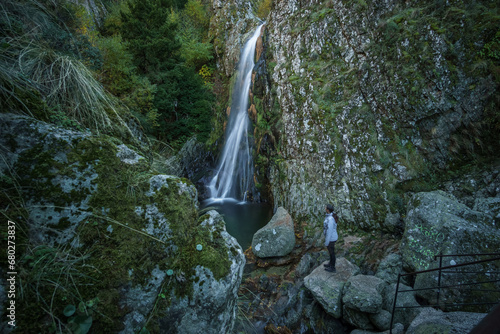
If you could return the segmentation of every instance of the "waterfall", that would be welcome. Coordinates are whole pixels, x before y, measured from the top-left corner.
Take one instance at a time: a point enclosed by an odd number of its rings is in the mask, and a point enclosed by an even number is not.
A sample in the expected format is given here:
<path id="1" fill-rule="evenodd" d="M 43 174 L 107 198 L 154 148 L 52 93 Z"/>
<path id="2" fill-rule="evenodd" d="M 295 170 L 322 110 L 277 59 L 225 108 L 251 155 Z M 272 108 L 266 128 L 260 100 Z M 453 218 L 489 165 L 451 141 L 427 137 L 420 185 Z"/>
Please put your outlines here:
<path id="1" fill-rule="evenodd" d="M 252 71 L 255 65 L 254 61 L 256 44 L 258 37 L 260 36 L 262 24 L 255 31 L 252 36 L 245 44 L 241 53 L 237 71 L 237 77 L 233 89 L 231 109 L 228 123 L 226 129 L 226 139 L 215 174 L 208 186 L 212 200 L 218 200 L 231 199 L 239 201 L 246 201 L 247 195 L 251 190 L 253 186 L 253 167 L 251 147 L 251 142 L 248 136 L 248 132 L 251 123 L 248 115 L 250 86 L 252 77 Z"/>

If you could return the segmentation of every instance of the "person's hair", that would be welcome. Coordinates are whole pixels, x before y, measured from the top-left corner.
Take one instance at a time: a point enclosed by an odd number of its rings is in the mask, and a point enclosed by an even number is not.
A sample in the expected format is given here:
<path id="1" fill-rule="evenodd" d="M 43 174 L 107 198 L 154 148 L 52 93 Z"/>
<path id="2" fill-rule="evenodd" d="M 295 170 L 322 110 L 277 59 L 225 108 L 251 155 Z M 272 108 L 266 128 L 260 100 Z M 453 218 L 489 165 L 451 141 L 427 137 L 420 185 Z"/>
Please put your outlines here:
<path id="1" fill-rule="evenodd" d="M 329 204 L 326 206 L 327 210 L 331 213 L 335 211 L 334 210 L 333 205 Z"/>

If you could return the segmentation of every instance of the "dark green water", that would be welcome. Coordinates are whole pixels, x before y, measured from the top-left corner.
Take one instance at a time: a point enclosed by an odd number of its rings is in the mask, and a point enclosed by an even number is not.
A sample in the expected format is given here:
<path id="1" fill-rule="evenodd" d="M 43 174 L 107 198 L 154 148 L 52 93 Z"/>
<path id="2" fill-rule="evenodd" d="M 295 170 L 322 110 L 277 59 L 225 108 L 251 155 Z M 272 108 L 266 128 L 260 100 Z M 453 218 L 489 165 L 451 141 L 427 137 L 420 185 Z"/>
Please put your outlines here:
<path id="1" fill-rule="evenodd" d="M 223 215 L 226 223 L 226 229 L 229 234 L 236 238 L 241 247 L 245 250 L 251 245 L 252 239 L 255 232 L 267 224 L 272 219 L 272 206 L 265 203 L 244 203 L 233 201 L 223 201 L 225 202 L 206 203 L 202 206 L 207 207 L 212 207 L 222 215 Z"/>

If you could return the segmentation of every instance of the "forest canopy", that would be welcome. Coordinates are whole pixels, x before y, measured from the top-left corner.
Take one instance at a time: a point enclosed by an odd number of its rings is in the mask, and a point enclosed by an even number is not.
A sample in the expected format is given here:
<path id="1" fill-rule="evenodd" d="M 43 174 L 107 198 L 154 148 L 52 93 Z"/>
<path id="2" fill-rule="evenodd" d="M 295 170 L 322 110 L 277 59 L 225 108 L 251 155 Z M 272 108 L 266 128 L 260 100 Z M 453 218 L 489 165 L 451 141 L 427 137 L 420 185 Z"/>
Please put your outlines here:
<path id="1" fill-rule="evenodd" d="M 65 126 L 114 133 L 123 132 L 122 126 L 131 120 L 131 115 L 136 117 L 149 137 L 166 142 L 178 148 L 193 134 L 202 142 L 208 138 L 214 96 L 211 89 L 211 79 L 213 68 L 212 44 L 207 35 L 209 19 L 208 6 L 201 0 L 143 0 L 103 1 L 93 13 L 83 6 L 62 0 L 5 0 L 0 6 L 2 17 L 0 21 L 0 93 L 2 97 L 1 107 L 5 111 L 20 112 Z"/>

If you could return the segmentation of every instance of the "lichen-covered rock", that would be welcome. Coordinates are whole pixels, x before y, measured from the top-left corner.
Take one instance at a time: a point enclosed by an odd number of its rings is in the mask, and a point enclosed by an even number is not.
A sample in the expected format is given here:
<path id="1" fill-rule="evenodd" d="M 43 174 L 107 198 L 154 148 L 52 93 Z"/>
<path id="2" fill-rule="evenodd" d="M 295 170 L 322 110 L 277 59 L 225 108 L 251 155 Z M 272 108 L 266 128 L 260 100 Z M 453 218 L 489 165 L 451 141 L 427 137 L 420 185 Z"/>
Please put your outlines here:
<path id="1" fill-rule="evenodd" d="M 440 254 L 463 254 L 488 253 L 492 251 L 500 238 L 500 230 L 492 225 L 491 216 L 472 210 L 463 204 L 459 203 L 453 196 L 441 191 L 426 193 L 418 193 L 410 201 L 405 222 L 406 226 L 401 247 L 401 252 L 405 265 L 412 270 L 425 270 L 435 263 L 434 256 Z"/>
<path id="2" fill-rule="evenodd" d="M 377 313 L 382 309 L 383 299 L 382 295 L 384 291 L 386 284 L 383 280 L 374 276 L 366 275 L 357 275 L 350 278 L 346 283 L 342 299 L 345 307 L 366 313 Z"/>
<path id="3" fill-rule="evenodd" d="M 228 77 L 232 76 L 240 55 L 240 50 L 248 37 L 248 33 L 253 30 L 259 25 L 256 18 L 253 14 L 251 4 L 242 0 L 227 1 L 213 0 L 212 7 L 214 15 L 211 19 L 210 28 L 210 34 L 214 39 L 214 49 L 220 60 L 219 65 L 223 73 Z"/>
<path id="4" fill-rule="evenodd" d="M 409 334 L 445 333 L 468 333 L 487 315 L 482 313 L 462 312 L 444 312 L 431 308 L 425 308 L 413 321 L 405 333 Z"/>
<path id="5" fill-rule="evenodd" d="M 375 329 L 374 325 L 370 319 L 370 314 L 375 314 L 382 311 L 383 299 L 382 293 L 383 294 L 386 282 L 381 279 L 374 276 L 366 275 L 357 275 L 350 278 L 345 284 L 342 298 L 343 306 L 343 319 L 357 328 L 368 329 Z"/>
<path id="6" fill-rule="evenodd" d="M 420 310 L 419 308 L 414 308 L 420 306 L 415 297 L 415 293 L 410 286 L 399 283 L 399 291 L 408 291 L 406 292 L 400 292 L 398 293 L 395 306 L 399 308 L 394 309 L 394 323 L 399 323 L 403 324 L 406 329 L 413 319 L 419 314 Z M 392 313 L 394 304 L 394 300 L 396 289 L 397 284 L 395 283 L 387 286 L 383 295 L 383 309 Z"/>
<path id="7" fill-rule="evenodd" d="M 0 181 L 2 189 L 16 185 L 16 195 L 10 197 L 10 205 L 2 200 L 0 205 L 27 235 L 19 235 L 19 242 L 27 245 L 17 253 L 24 298 L 17 300 L 24 309 L 16 316 L 19 329 L 26 332 L 48 331 L 52 326 L 90 326 L 94 332 L 111 333 L 138 333 L 142 328 L 158 332 L 194 332 L 195 327 L 207 333 L 230 332 L 235 318 L 236 300 L 245 259 L 240 246 L 226 231 L 223 219 L 214 211 L 198 218 L 197 190 L 187 179 L 156 173 L 135 149 L 113 138 L 68 130 L 24 117 L 0 113 L 0 145 L 3 158 L 0 163 Z M 64 308 L 78 305 L 76 313 L 68 316 Z M 172 327 L 173 314 L 178 327 Z M 45 319 L 56 319 L 54 323 Z"/>
<path id="8" fill-rule="evenodd" d="M 500 197 L 491 197 L 487 198 L 479 198 L 475 199 L 475 203 L 473 209 L 480 212 L 484 213 L 490 216 L 494 220 L 493 227 L 500 228 Z"/>
<path id="9" fill-rule="evenodd" d="M 322 306 L 326 312 L 335 318 L 338 319 L 342 317 L 342 297 L 345 284 L 349 278 L 359 273 L 359 268 L 344 258 L 338 258 L 336 264 L 336 273 L 327 272 L 322 264 L 315 269 L 312 273 L 304 278 L 304 285 L 310 290 L 314 297 Z"/>
<path id="10" fill-rule="evenodd" d="M 255 255 L 260 258 L 284 256 L 290 253 L 295 247 L 295 237 L 294 224 L 292 218 L 285 209 L 280 207 L 273 216 L 269 223 L 255 233 L 252 240 L 252 250 Z"/>
<path id="11" fill-rule="evenodd" d="M 408 206 L 408 211 L 405 221 L 406 226 L 400 249 L 405 266 L 411 271 L 423 270 L 437 267 L 440 262 L 433 257 L 438 255 L 491 253 L 495 250 L 500 239 L 500 230 L 493 224 L 491 215 L 475 211 L 460 203 L 452 195 L 439 191 L 427 193 L 417 193 L 411 200 Z M 468 299 L 472 302 L 477 298 L 473 293 L 455 289 L 444 289 L 440 296 L 440 302 L 463 302 Z M 449 274 L 442 274 L 442 284 L 453 285 L 478 281 L 485 278 L 484 274 L 468 275 Z M 431 287 L 436 285 L 438 277 L 437 271 L 416 276 L 415 288 Z M 443 258 L 443 266 L 469 262 L 476 260 L 478 258 L 458 256 Z M 493 262 L 473 267 L 457 269 L 482 272 L 499 270 Z M 436 301 L 437 294 L 432 291 L 423 291 L 418 294 L 428 300 Z"/>
<path id="12" fill-rule="evenodd" d="M 388 283 L 396 283 L 399 275 L 403 271 L 402 259 L 401 255 L 395 253 L 391 253 L 381 261 L 377 270 L 375 276 L 384 280 Z"/>
<path id="13" fill-rule="evenodd" d="M 295 270 L 295 277 L 300 278 L 306 276 L 310 273 L 312 269 L 318 267 L 319 264 L 323 263 L 329 259 L 329 255 L 327 251 L 323 251 L 319 252 L 309 252 L 305 254 L 301 259 Z"/>
<path id="14" fill-rule="evenodd" d="M 391 312 L 382 309 L 377 313 L 373 314 L 369 314 L 369 318 L 372 324 L 379 330 L 386 330 L 390 329 L 391 316 Z"/>
<path id="15" fill-rule="evenodd" d="M 346 307 L 346 305 L 343 305 L 343 313 L 342 318 L 348 323 L 356 328 L 360 328 L 366 330 L 376 329 L 371 322 L 368 313 L 365 313 L 358 310 Z"/>
<path id="16" fill-rule="evenodd" d="M 196 268 L 196 272 L 191 279 L 193 280 L 193 290 L 192 297 L 176 298 L 173 291 L 171 297 L 173 301 L 170 306 L 161 311 L 159 317 L 159 322 L 164 325 L 168 324 L 169 332 L 176 333 L 216 333 L 229 332 L 232 328 L 236 315 L 239 284 L 242 278 L 245 259 L 241 248 L 235 239 L 226 232 L 223 218 L 215 211 L 209 211 L 200 225 L 209 229 L 211 233 L 211 238 L 215 241 L 222 237 L 228 250 L 228 256 L 230 260 L 229 274 L 218 280 L 211 270 L 203 266 L 203 261 Z M 204 250 L 202 248 L 200 252 L 202 259 Z"/>

